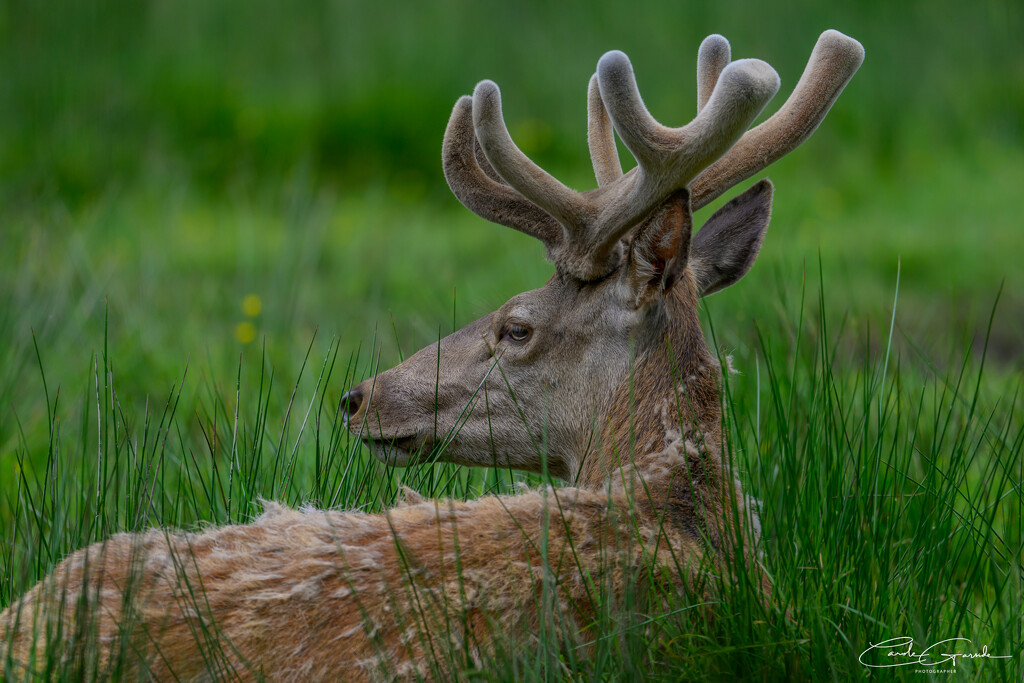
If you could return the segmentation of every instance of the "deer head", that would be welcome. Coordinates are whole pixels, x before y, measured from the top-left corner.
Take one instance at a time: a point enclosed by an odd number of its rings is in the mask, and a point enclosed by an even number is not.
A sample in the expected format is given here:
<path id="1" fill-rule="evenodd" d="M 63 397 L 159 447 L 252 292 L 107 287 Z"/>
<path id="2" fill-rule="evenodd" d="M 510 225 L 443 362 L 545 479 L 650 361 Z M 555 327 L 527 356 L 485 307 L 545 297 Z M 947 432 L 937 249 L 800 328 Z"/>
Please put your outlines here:
<path id="1" fill-rule="evenodd" d="M 711 35 L 700 46 L 697 70 L 698 114 L 682 128 L 663 127 L 649 113 L 641 100 L 629 59 L 616 50 L 600 59 L 588 90 L 589 148 L 599 187 L 581 194 L 569 189 L 527 158 L 513 142 L 502 119 L 500 91 L 492 81 L 484 81 L 456 103 L 443 140 L 443 169 L 452 191 L 467 208 L 484 218 L 534 236 L 543 242 L 556 271 L 544 287 L 515 296 L 497 310 L 416 353 L 403 363 L 355 386 L 341 400 L 350 427 L 382 461 L 402 465 L 425 455 L 464 465 L 513 467 L 598 483 L 618 453 L 658 450 L 667 430 L 658 414 L 670 401 L 710 439 L 718 432 L 717 364 L 706 347 L 697 316 L 699 298 L 735 283 L 752 267 L 768 226 L 773 187 L 764 179 L 717 211 L 692 238 L 692 213 L 798 146 L 815 130 L 864 58 L 860 43 L 836 31 L 826 31 L 818 40 L 802 78 L 782 108 L 758 127 L 747 129 L 779 87 L 778 75 L 765 61 L 749 59 L 730 62 L 730 47 L 722 36 Z M 624 175 L 613 138 L 616 133 L 638 164 Z"/>

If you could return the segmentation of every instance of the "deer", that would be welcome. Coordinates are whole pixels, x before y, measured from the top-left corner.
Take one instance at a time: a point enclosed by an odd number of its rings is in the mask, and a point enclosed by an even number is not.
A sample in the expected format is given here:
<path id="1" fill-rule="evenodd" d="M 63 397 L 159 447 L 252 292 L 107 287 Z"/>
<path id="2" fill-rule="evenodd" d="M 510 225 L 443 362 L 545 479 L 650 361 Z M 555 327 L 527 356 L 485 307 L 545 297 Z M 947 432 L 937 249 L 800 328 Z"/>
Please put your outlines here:
<path id="1" fill-rule="evenodd" d="M 708 596 L 731 567 L 745 566 L 768 601 L 772 586 L 760 563 L 758 515 L 727 461 L 722 435 L 721 364 L 706 342 L 699 319 L 700 299 L 734 284 L 751 269 L 767 231 L 774 189 L 765 178 L 723 205 L 694 234 L 692 214 L 802 144 L 814 132 L 863 61 L 863 46 L 835 30 L 823 32 L 793 93 L 776 113 L 754 128 L 749 127 L 781 85 L 775 69 L 759 59 L 731 60 L 730 44 L 719 34 L 704 39 L 697 56 L 697 114 L 687 125 L 673 129 L 654 120 L 641 99 L 631 63 L 620 50 L 603 54 L 587 87 L 588 145 L 598 187 L 577 193 L 536 165 L 514 143 L 504 122 L 498 85 L 486 79 L 456 102 L 442 141 L 443 174 L 458 201 L 480 217 L 540 239 L 555 270 L 543 287 L 514 296 L 505 305 L 343 393 L 338 414 L 375 457 L 397 467 L 430 460 L 547 473 L 565 483 L 466 500 L 429 500 L 410 490 L 385 513 L 289 508 L 271 502 L 254 522 L 189 533 L 160 529 L 115 536 L 72 554 L 0 616 L 0 655 L 11 673 L 32 674 L 47 651 L 66 657 L 85 646 L 96 652 L 92 673 L 182 679 L 352 680 L 443 679 L 484 663 L 504 637 L 529 643 L 545 620 L 555 620 L 577 645 L 591 640 L 601 594 L 613 602 L 630 589 L 658 595 Z M 636 159 L 636 167 L 623 173 L 615 136 Z"/>

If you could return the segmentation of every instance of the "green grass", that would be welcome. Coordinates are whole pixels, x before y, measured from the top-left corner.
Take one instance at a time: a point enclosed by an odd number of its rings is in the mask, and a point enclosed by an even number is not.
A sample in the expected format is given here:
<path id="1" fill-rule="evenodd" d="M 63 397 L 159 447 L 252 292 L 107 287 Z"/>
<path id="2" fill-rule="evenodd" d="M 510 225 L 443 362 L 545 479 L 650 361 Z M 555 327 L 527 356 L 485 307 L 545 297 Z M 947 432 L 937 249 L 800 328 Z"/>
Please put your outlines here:
<path id="1" fill-rule="evenodd" d="M 830 279 L 811 270 L 804 283 L 776 272 L 782 290 L 747 282 L 707 301 L 705 324 L 714 345 L 731 351 L 742 374 L 727 376 L 727 423 L 731 455 L 749 492 L 762 500 L 766 566 L 775 583 L 774 599 L 767 612 L 754 592 L 726 585 L 712 621 L 683 595 L 674 595 L 654 613 L 605 613 L 596 632 L 604 634 L 590 657 L 575 654 L 555 625 L 544 639 L 543 656 L 503 649 L 482 675 L 490 680 L 648 676 L 666 680 L 743 677 L 842 679 L 866 674 L 857 657 L 870 643 L 905 634 L 925 643 L 960 636 L 1014 659 L 957 663 L 957 669 L 972 677 L 1018 680 L 1020 673 L 1022 587 L 1020 514 L 1024 435 L 1018 375 L 986 358 L 985 337 L 976 349 L 946 339 L 949 356 L 933 357 L 912 339 L 900 340 L 901 302 L 892 321 L 868 314 L 860 328 L 833 310 Z M 180 358 L 179 374 L 145 402 L 132 394 L 139 379 L 118 368 L 136 341 L 118 331 L 111 310 L 98 301 L 89 319 L 101 330 L 79 373 L 58 378 L 67 360 L 49 356 L 46 345 L 33 340 L 19 404 L 9 403 L 13 433 L 0 508 L 2 542 L 0 604 L 7 604 L 73 550 L 119 530 L 246 521 L 261 510 L 260 498 L 377 511 L 392 503 L 401 482 L 431 496 L 469 497 L 512 491 L 519 474 L 438 465 L 397 471 L 378 464 L 361 451 L 338 421 L 337 398 L 353 379 L 397 360 L 367 351 L 414 335 L 401 323 L 368 341 L 363 352 L 318 332 L 296 341 L 295 320 L 257 321 L 285 338 L 242 346 L 230 373 L 215 367 L 225 343 L 211 343 L 194 359 Z M 764 308 L 746 323 L 756 342 L 736 345 L 726 302 L 745 288 L 749 298 L 760 290 Z M 88 668 L 88 659 L 71 659 L 50 673 L 75 678 Z M 232 339 L 233 319 L 219 333 Z"/>
<path id="2" fill-rule="evenodd" d="M 210 200 L 178 183 L 172 193 L 140 184 L 74 212 L 54 202 L 15 217 L 4 254 L 3 282 L 11 304 L 0 319 L 4 351 L 0 356 L 0 604 L 8 604 L 70 552 L 118 531 L 245 522 L 261 510 L 259 499 L 378 510 L 392 503 L 402 482 L 430 496 L 470 497 L 514 490 L 515 475 L 445 466 L 391 471 L 369 458 L 337 423 L 337 401 L 349 385 L 488 311 L 519 290 L 542 284 L 550 271 L 536 242 L 458 211 L 406 202 L 386 188 L 340 197 L 294 177 L 279 190 Z M 767 614 L 750 594 L 726 592 L 715 621 L 707 622 L 681 597 L 651 615 L 626 618 L 626 635 L 603 639 L 593 657 L 562 663 L 557 646 L 543 660 L 512 650 L 486 676 L 513 679 L 557 677 L 563 663 L 578 677 L 730 678 L 844 678 L 865 674 L 856 657 L 872 642 L 910 634 L 920 643 L 962 636 L 1016 660 L 957 664 L 979 678 L 1019 679 L 1022 535 L 1019 516 L 1024 459 L 1019 318 L 1014 316 L 1015 252 L 945 232 L 902 245 L 902 230 L 924 230 L 957 199 L 935 205 L 906 187 L 905 206 L 858 203 L 855 172 L 834 191 L 785 165 L 773 177 L 780 189 L 769 237 L 758 264 L 741 284 L 706 301 L 705 329 L 714 346 L 732 355 L 742 374 L 729 377 L 729 426 L 736 463 L 747 490 L 762 500 L 766 563 L 776 585 L 776 602 Z M 953 167 L 929 179 L 974 190 L 995 220 L 1010 221 L 1012 193 L 999 194 L 969 172 Z M 243 300 L 254 293 L 262 300 L 258 315 L 243 312 Z M 245 344 L 236 335 L 240 323 L 251 322 L 257 336 Z M 623 624 L 613 612 L 598 630 L 614 634 Z M 930 263 L 917 252 L 953 255 L 954 261 Z M 942 285 L 942 271 L 954 274 L 959 286 Z M 892 316 L 899 267 L 899 300 Z"/>
<path id="3" fill-rule="evenodd" d="M 1022 541 L 1024 272 L 1020 265 L 1020 179 L 1024 177 L 1024 54 L 1017 45 L 1024 15 L 1016 2 L 823 4 L 806 2 L 620 7 L 614 3 L 443 3 L 385 8 L 322 1 L 301 9 L 260 2 L 72 2 L 58 5 L 0 2 L 0 605 L 7 605 L 71 551 L 118 531 L 249 521 L 261 499 L 378 510 L 392 503 L 401 482 L 432 496 L 469 497 L 513 490 L 517 474 L 440 466 L 391 471 L 371 460 L 337 423 L 336 406 L 347 386 L 545 281 L 551 271 L 537 242 L 459 210 L 443 182 L 438 156 L 443 128 L 454 99 L 486 76 L 502 85 L 511 134 L 541 164 L 581 189 L 593 185 L 584 151 L 584 85 L 602 51 L 617 47 L 631 54 L 646 101 L 657 116 L 680 124 L 693 107 L 692 63 L 700 38 L 715 30 L 732 39 L 735 57 L 763 56 L 776 66 L 788 92 L 820 30 L 835 27 L 863 41 L 868 59 L 809 144 L 769 169 L 777 190 L 771 228 L 757 265 L 741 284 L 706 301 L 705 331 L 742 371 L 728 378 L 728 426 L 734 459 L 747 489 L 762 500 L 766 561 L 777 590 L 768 613 L 743 591 L 727 594 L 711 623 L 681 601 L 600 642 L 592 658 L 514 653 L 481 678 L 847 678 L 867 675 L 856 659 L 869 642 L 910 634 L 921 644 L 959 635 L 1013 660 L 956 664 L 973 679 L 1021 679 Z M 608 614 L 605 632 L 623 626 Z"/>

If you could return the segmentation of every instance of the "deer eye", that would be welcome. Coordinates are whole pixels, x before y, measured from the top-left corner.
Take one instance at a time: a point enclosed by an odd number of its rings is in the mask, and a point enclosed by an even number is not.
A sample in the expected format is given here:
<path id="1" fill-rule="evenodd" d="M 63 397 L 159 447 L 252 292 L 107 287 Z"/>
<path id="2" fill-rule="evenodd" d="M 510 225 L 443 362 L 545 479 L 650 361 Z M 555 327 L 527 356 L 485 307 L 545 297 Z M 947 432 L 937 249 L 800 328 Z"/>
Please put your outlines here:
<path id="1" fill-rule="evenodd" d="M 524 342 L 531 336 L 531 329 L 525 326 L 517 324 L 511 324 L 506 329 L 505 336 L 515 342 L 520 343 Z"/>

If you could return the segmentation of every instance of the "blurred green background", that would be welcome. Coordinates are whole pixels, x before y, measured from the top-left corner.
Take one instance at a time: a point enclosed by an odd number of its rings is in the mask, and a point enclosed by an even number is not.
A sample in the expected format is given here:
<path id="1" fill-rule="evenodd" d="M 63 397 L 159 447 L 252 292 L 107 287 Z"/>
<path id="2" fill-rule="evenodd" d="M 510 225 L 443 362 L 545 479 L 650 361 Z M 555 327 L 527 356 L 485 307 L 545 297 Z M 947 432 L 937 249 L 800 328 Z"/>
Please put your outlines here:
<path id="1" fill-rule="evenodd" d="M 753 366 L 758 321 L 767 317 L 795 320 L 803 287 L 813 304 L 821 265 L 828 309 L 872 353 L 885 341 L 901 261 L 895 343 L 924 364 L 942 368 L 969 343 L 984 338 L 994 300 L 1003 286 L 989 350 L 996 379 L 1019 380 L 1024 336 L 1024 220 L 1024 10 L 1017 0 L 949 2 L 765 3 L 490 2 L 172 1 L 29 2 L 0 1 L 0 484 L 11 474 L 15 451 L 33 453 L 50 429 L 39 370 L 78 401 L 107 354 L 124 404 L 143 405 L 147 396 L 163 396 L 190 365 L 183 416 L 194 414 L 204 384 L 233 390 L 239 360 L 249 376 L 262 370 L 261 353 L 277 372 L 285 399 L 315 332 L 313 363 L 336 337 L 344 357 L 360 348 L 364 376 L 371 344 L 379 344 L 381 366 L 500 305 L 509 295 L 543 284 L 551 270 L 535 240 L 477 219 L 451 197 L 439 168 L 441 139 L 452 103 L 484 77 L 503 87 L 506 119 L 518 144 L 544 167 L 581 190 L 594 186 L 585 145 L 585 89 L 599 56 L 614 47 L 630 54 L 648 107 L 664 123 L 681 126 L 695 112 L 695 53 L 702 37 L 716 31 L 730 38 L 734 58 L 760 56 L 778 69 L 783 85 L 768 114 L 789 95 L 821 30 L 837 28 L 865 44 L 866 62 L 810 142 L 769 170 L 777 188 L 772 226 L 758 265 L 741 285 L 708 301 L 719 343 Z M 327 392 L 335 402 L 345 388 L 336 382 Z"/>

